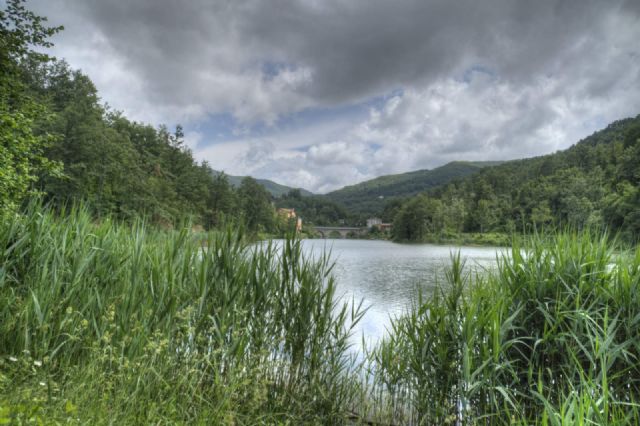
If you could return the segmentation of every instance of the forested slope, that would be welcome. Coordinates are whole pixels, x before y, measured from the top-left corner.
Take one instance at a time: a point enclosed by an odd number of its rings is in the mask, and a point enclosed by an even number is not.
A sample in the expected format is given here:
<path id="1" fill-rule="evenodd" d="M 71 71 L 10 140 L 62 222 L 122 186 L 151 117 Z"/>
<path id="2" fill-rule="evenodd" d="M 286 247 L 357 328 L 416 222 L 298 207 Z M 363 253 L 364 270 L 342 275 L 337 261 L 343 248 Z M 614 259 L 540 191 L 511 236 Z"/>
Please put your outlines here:
<path id="1" fill-rule="evenodd" d="M 377 178 L 346 187 L 326 194 L 326 198 L 343 205 L 353 213 L 368 215 L 380 215 L 386 203 L 391 200 L 405 198 L 447 183 L 454 179 L 463 177 L 477 172 L 484 167 L 499 163 L 497 162 L 474 162 L 456 161 L 431 170 L 421 170 L 400 174 L 382 176 Z"/>
<path id="2" fill-rule="evenodd" d="M 263 186 L 273 197 L 280 197 L 292 191 L 299 191 L 302 196 L 308 196 L 315 195 L 309 191 L 302 188 L 294 188 L 284 185 L 280 184 L 268 179 L 255 178 L 256 182 Z M 241 183 L 248 176 L 241 176 L 227 175 L 227 178 L 232 187 L 236 188 L 240 187 Z M 218 175 L 223 172 L 213 170 L 214 175 Z"/>
<path id="3" fill-rule="evenodd" d="M 292 190 L 275 200 L 276 207 L 283 208 L 295 209 L 297 216 L 302 218 L 305 224 L 310 225 L 328 226 L 347 225 L 360 225 L 362 220 L 348 211 L 342 206 L 324 197 L 316 195 L 305 195 L 299 190 Z"/>
<path id="4" fill-rule="evenodd" d="M 155 127 L 133 121 L 103 104 L 94 85 L 86 75 L 69 67 L 67 63 L 37 52 L 51 46 L 48 38 L 63 28 L 46 27 L 46 18 L 38 17 L 26 9 L 22 1 L 11 1 L 0 15 L 0 213 L 15 210 L 37 193 L 56 208 L 63 208 L 77 202 L 85 202 L 96 217 L 110 216 L 124 221 L 142 217 L 155 224 L 169 226 L 188 217 L 207 227 L 217 226 L 227 221 L 242 222 L 252 231 L 276 232 L 277 225 L 271 196 L 264 187 L 251 178 L 243 179 L 234 189 L 225 176 L 216 176 L 206 162 L 198 163 L 184 143 L 182 129 L 178 124 L 172 132 L 165 126 Z"/>
<path id="5" fill-rule="evenodd" d="M 625 239 L 637 241 L 640 231 L 640 116 L 617 121 L 579 142 L 567 150 L 539 157 L 514 161 L 483 169 L 473 176 L 453 182 L 407 201 L 395 214 L 395 236 L 401 240 L 419 240 L 430 234 L 449 232 L 527 231 L 535 228 L 568 226 L 580 229 L 586 226 L 600 226 L 622 234 Z"/>

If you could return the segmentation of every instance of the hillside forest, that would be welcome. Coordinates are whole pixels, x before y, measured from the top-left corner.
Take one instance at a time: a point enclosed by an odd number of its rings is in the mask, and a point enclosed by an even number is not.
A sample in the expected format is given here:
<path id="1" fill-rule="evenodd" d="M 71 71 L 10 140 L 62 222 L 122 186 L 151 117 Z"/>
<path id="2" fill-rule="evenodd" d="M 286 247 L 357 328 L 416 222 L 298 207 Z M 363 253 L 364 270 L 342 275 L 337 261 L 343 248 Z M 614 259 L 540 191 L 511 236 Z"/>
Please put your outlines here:
<path id="1" fill-rule="evenodd" d="M 153 126 L 133 121 L 104 104 L 90 78 L 61 60 L 40 53 L 51 45 L 49 38 L 63 28 L 46 26 L 46 21 L 26 9 L 21 1 L 13 1 L 0 16 L 1 42 L 0 49 L 0 204 L 5 212 L 14 210 L 36 193 L 56 209 L 63 209 L 79 201 L 86 203 L 96 218 L 109 216 L 126 222 L 142 216 L 150 223 L 169 228 L 187 219 L 209 230 L 230 223 L 241 224 L 253 233 L 281 234 L 288 226 L 279 219 L 275 208 L 294 208 L 306 225 L 363 225 L 368 217 L 377 216 L 393 224 L 392 237 L 399 241 L 423 241 L 463 233 L 510 233 L 550 227 L 605 227 L 635 242 L 640 230 L 640 116 L 618 121 L 564 151 L 536 158 L 499 163 L 454 162 L 436 169 L 378 178 L 320 196 L 251 178 L 229 177 L 212 169 L 206 162 L 198 162 L 185 144 L 182 127 Z"/>
<path id="2" fill-rule="evenodd" d="M 420 241 L 436 235 L 466 232 L 480 232 L 525 233 L 546 228 L 569 228 L 580 230 L 586 227 L 594 227 L 620 234 L 625 240 L 637 242 L 640 232 L 640 116 L 615 122 L 564 151 L 540 157 L 507 162 L 496 166 L 484 168 L 470 177 L 456 180 L 409 199 L 396 206 L 391 215 L 394 223 L 393 234 L 397 240 Z"/>
<path id="3" fill-rule="evenodd" d="M 221 226 L 227 222 L 243 223 L 250 231 L 276 232 L 278 227 L 270 193 L 252 178 L 243 179 L 234 189 L 224 174 L 214 172 L 206 162 L 198 163 L 184 142 L 184 134 L 180 124 L 170 131 L 165 125 L 157 128 L 130 120 L 102 103 L 95 86 L 87 75 L 71 68 L 66 62 L 38 52 L 52 45 L 47 39 L 63 28 L 46 26 L 46 21 L 27 10 L 21 2 L 10 2 L 6 10 L 0 13 L 0 29 L 3 41 L 0 47 L 0 65 L 3 71 L 0 80 L 0 204 L 5 211 L 17 208 L 29 195 L 40 194 L 46 202 L 61 210 L 79 200 L 87 204 L 96 218 L 108 216 L 128 222 L 141 216 L 151 223 L 167 227 L 188 218 L 207 229 Z"/>
<path id="4" fill-rule="evenodd" d="M 564 151 L 540 157 L 500 163 L 454 162 L 435 169 L 381 177 L 321 196 L 268 181 L 228 176 L 193 158 L 180 125 L 156 127 L 133 121 L 103 103 L 94 84 L 85 74 L 44 53 L 59 28 L 25 8 L 25 0 L 6 0 L 0 10 L 0 425 L 85 424 L 348 425 L 355 424 L 640 425 L 640 246 L 636 246 L 640 233 L 640 116 L 616 121 Z M 482 242 L 497 245 L 492 236 L 509 237 L 510 249 L 491 248 L 496 268 L 469 269 L 458 250 L 440 275 L 393 258 L 390 269 L 364 250 L 369 269 L 349 275 L 373 283 L 374 266 L 400 278 L 406 269 L 418 271 L 406 309 L 390 311 L 384 334 L 377 342 L 358 328 L 365 316 L 386 317 L 380 301 L 343 291 L 332 253 L 310 254 L 292 230 L 295 223 L 278 215 L 278 208 L 294 208 L 306 225 L 360 225 L 373 216 L 393 225 L 389 234 L 379 229 L 367 236 L 407 242 L 446 241 L 480 234 Z M 384 279 L 384 287 L 400 288 L 400 280 Z"/>

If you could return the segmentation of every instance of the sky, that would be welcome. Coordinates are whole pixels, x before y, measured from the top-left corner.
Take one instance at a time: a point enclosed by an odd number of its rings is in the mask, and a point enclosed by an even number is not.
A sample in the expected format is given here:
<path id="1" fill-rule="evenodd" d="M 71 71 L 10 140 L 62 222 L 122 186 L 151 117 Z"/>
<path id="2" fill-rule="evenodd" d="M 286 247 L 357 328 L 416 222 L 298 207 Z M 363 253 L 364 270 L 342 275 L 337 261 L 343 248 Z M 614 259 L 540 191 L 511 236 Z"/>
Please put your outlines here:
<path id="1" fill-rule="evenodd" d="M 27 0 L 27 7 L 66 29 L 54 37 L 52 53 L 88 75 L 98 87 L 102 101 L 135 121 L 184 127 L 186 141 L 196 159 L 233 175 L 250 175 L 322 193 L 382 175 L 433 168 L 455 160 L 505 160 L 546 154 L 568 147 L 615 120 L 640 114 L 640 0 L 482 0 L 189 0 Z"/>

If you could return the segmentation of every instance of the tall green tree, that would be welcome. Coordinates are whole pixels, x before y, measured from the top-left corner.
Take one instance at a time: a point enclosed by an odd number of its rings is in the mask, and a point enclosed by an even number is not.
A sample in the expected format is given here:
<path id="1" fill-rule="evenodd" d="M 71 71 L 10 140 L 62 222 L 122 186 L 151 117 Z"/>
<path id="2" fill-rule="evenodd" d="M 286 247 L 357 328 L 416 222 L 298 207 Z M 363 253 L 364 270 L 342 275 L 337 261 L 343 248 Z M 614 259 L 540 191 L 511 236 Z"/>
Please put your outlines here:
<path id="1" fill-rule="evenodd" d="M 433 236 L 441 233 L 444 228 L 444 224 L 443 207 L 441 201 L 422 194 L 409 200 L 398 212 L 395 217 L 393 224 L 392 232 L 395 239 L 405 241 L 415 241 L 417 242 L 426 240 L 429 236 Z"/>
<path id="2" fill-rule="evenodd" d="M 209 188 L 206 217 L 206 224 L 208 228 L 214 228 L 222 225 L 228 220 L 237 216 L 238 207 L 238 199 L 229 182 L 227 176 L 223 173 L 214 176 Z M 206 164 L 202 165 L 210 171 Z"/>
<path id="3" fill-rule="evenodd" d="M 271 197 L 267 190 L 254 179 L 250 177 L 246 177 L 242 182 L 238 190 L 238 195 L 242 213 L 242 217 L 245 224 L 250 232 L 266 231 L 269 232 L 273 231 L 275 227 L 275 214 L 274 209 L 271 203 Z"/>
<path id="4" fill-rule="evenodd" d="M 49 38 L 62 28 L 44 26 L 46 18 L 39 17 L 25 8 L 23 0 L 8 0 L 5 9 L 0 11 L 0 198 L 0 210 L 4 211 L 14 209 L 18 204 L 33 188 L 34 184 L 41 175 L 59 172 L 56 163 L 49 161 L 43 154 L 44 148 L 53 139 L 50 134 L 41 134 L 34 131 L 34 121 L 48 115 L 46 107 L 31 96 L 26 89 L 23 64 L 28 61 L 32 62 L 45 63 L 51 60 L 48 56 L 37 52 L 33 49 L 50 47 Z"/>

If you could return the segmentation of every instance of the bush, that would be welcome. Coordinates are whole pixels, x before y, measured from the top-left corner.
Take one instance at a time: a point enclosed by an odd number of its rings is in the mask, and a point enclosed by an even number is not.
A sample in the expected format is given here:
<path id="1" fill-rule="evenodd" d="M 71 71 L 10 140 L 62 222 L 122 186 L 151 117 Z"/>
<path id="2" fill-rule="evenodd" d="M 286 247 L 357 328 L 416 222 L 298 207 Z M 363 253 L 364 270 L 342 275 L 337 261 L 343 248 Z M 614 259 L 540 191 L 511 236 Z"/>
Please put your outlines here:
<path id="1" fill-rule="evenodd" d="M 344 417 L 358 389 L 346 343 L 352 324 L 362 316 L 357 307 L 336 304 L 328 259 L 308 260 L 302 255 L 299 241 L 289 239 L 282 245 L 247 246 L 241 235 L 231 231 L 207 234 L 204 243 L 186 227 L 177 231 L 157 231 L 141 223 L 124 227 L 107 219 L 96 225 L 83 208 L 74 208 L 64 219 L 41 207 L 32 206 L 26 214 L 0 224 L 0 418 L 14 421 L 46 419 L 63 422 L 71 418 L 83 423 L 258 423 L 333 423 Z"/>
<path id="2" fill-rule="evenodd" d="M 390 334 L 372 354 L 373 369 L 380 399 L 380 411 L 403 423 L 420 424 L 451 424 L 457 420 L 472 424 L 638 424 L 640 417 L 638 402 L 640 397 L 640 314 L 640 248 L 633 254 L 613 255 L 615 246 L 606 236 L 598 237 L 585 233 L 578 235 L 559 234 L 549 240 L 533 236 L 523 244 L 516 243 L 510 253 L 500 258 L 497 270 L 484 276 L 471 276 L 464 271 L 464 262 L 459 255 L 454 256 L 444 285 L 426 300 L 419 294 L 414 306 L 408 314 L 393 321 Z"/>

